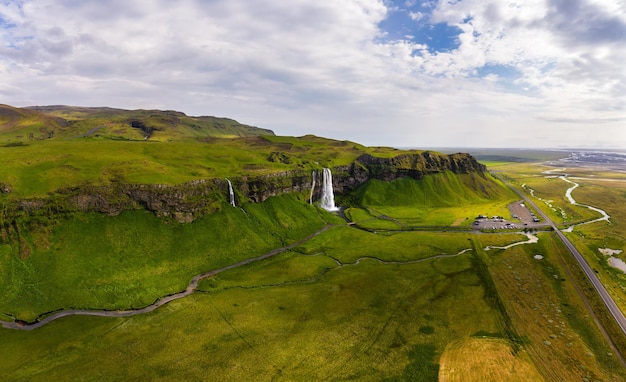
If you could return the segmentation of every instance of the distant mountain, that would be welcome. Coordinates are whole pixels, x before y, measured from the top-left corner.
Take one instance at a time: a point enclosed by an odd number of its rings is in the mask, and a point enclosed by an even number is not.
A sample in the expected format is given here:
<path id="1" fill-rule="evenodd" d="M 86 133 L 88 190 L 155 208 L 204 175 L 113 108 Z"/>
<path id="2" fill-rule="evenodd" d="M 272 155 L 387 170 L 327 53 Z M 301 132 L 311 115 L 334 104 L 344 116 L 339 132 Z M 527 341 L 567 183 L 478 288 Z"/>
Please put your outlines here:
<path id="1" fill-rule="evenodd" d="M 69 123 L 64 119 L 57 116 L 42 113 L 38 111 L 21 108 L 17 108 L 6 105 L 0 104 L 0 140 L 6 140 L 5 137 L 13 137 L 18 141 L 17 137 L 23 140 L 34 139 L 45 139 L 50 138 L 56 134 L 54 133 L 65 129 Z"/>
<path id="2" fill-rule="evenodd" d="M 51 106 L 36 106 L 24 108 L 17 108 L 6 105 L 0 105 L 0 141 L 17 143 L 30 140 L 53 139 L 65 140 L 79 138 L 94 138 L 120 140 L 139 140 L 176 141 L 192 139 L 244 137 L 274 135 L 273 131 L 243 124 L 231 119 L 207 116 L 193 117 L 177 111 L 145 110 L 128 110 L 103 107 L 78 107 L 57 105 Z"/>

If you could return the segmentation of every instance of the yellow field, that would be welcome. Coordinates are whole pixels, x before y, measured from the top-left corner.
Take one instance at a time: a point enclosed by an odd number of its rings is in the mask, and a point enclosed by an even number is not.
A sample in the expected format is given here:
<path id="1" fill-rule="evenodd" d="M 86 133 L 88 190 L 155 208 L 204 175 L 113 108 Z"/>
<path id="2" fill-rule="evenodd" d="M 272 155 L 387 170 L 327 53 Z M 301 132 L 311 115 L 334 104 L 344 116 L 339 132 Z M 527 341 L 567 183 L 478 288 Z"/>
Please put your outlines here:
<path id="1" fill-rule="evenodd" d="M 496 381 L 523 381 L 535 382 L 544 380 L 526 353 L 521 351 L 515 355 L 509 341 L 503 339 L 489 338 L 470 338 L 449 344 L 445 349 L 440 359 L 439 382 Z"/>
<path id="2" fill-rule="evenodd" d="M 496 287 L 514 327 L 524 340 L 524 348 L 544 379 L 554 381 L 572 381 L 586 379 L 590 380 L 620 380 L 613 372 L 619 370 L 619 364 L 610 347 L 602 340 L 603 336 L 590 319 L 587 309 L 581 301 L 570 273 L 563 265 L 562 258 L 569 255 L 560 244 L 554 240 L 550 233 L 539 234 L 540 241 L 535 244 L 515 247 L 499 253 L 494 251 L 489 253 L 495 264 L 490 268 Z M 538 254 L 544 256 L 540 260 L 533 257 Z M 607 369 L 602 364 L 611 366 Z"/>

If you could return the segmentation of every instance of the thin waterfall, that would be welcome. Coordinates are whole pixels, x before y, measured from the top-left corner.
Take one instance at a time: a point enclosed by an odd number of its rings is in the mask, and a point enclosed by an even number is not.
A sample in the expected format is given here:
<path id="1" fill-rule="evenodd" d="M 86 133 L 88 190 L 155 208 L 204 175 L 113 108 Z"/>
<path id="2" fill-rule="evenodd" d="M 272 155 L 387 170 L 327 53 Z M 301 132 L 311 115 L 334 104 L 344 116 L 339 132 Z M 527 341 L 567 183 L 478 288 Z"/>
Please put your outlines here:
<path id="1" fill-rule="evenodd" d="M 236 207 L 234 191 L 232 185 L 231 181 L 228 179 L 226 179 L 228 183 L 228 185 L 230 204 L 234 207 Z"/>
<path id="2" fill-rule="evenodd" d="M 316 184 L 316 172 L 314 169 L 312 172 L 312 184 L 310 194 L 310 201 L 309 199 L 311 206 L 313 203 L 313 197 L 314 191 Z"/>
<path id="3" fill-rule="evenodd" d="M 323 168 L 323 184 L 321 202 L 321 207 L 329 211 L 336 211 L 340 209 L 335 206 L 334 195 L 331 170 L 327 168 Z"/>

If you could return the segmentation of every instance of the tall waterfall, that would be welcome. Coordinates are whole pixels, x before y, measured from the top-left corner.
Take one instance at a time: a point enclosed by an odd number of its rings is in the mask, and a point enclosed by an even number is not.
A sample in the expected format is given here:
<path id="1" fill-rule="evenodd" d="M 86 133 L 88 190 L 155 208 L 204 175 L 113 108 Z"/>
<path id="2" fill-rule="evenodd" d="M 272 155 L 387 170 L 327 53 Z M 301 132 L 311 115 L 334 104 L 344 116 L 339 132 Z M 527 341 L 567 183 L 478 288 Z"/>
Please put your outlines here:
<path id="1" fill-rule="evenodd" d="M 236 207 L 235 198 L 235 197 L 231 181 L 228 179 L 226 179 L 228 183 L 229 197 L 230 201 L 229 199 L 230 204 L 234 207 Z"/>
<path id="2" fill-rule="evenodd" d="M 310 194 L 310 199 L 309 199 L 311 206 L 313 203 L 313 195 L 316 184 L 316 171 L 313 170 L 312 173 L 312 184 Z"/>
<path id="3" fill-rule="evenodd" d="M 335 206 L 334 195 L 331 170 L 327 168 L 323 168 L 323 184 L 321 202 L 321 207 L 329 211 L 336 211 L 340 209 Z"/>

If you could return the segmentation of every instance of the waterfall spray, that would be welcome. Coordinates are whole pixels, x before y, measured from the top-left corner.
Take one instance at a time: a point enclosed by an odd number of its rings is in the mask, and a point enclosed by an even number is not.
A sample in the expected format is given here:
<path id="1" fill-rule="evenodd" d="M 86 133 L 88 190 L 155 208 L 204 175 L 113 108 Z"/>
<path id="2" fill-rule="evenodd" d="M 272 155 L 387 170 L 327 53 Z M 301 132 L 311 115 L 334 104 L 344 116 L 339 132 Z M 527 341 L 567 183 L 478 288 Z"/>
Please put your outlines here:
<path id="1" fill-rule="evenodd" d="M 236 207 L 235 198 L 233 189 L 231 181 L 228 179 L 226 179 L 228 183 L 229 197 L 230 201 L 229 199 L 230 204 L 234 207 Z"/>
<path id="2" fill-rule="evenodd" d="M 316 171 L 313 170 L 312 173 L 312 184 L 310 194 L 310 201 L 309 199 L 311 206 L 313 203 L 313 195 L 316 184 Z"/>
<path id="3" fill-rule="evenodd" d="M 321 201 L 321 207 L 329 211 L 336 211 L 340 209 L 335 206 L 334 195 L 331 170 L 327 168 L 323 168 L 323 185 Z"/>

